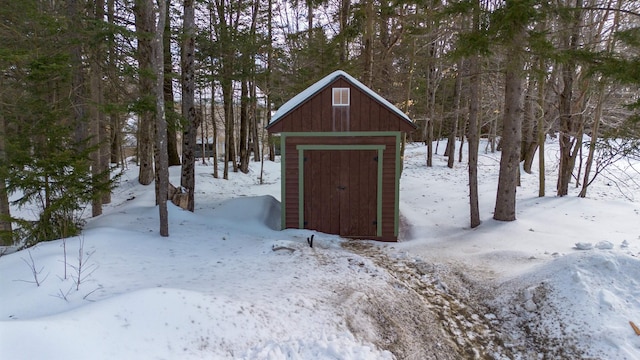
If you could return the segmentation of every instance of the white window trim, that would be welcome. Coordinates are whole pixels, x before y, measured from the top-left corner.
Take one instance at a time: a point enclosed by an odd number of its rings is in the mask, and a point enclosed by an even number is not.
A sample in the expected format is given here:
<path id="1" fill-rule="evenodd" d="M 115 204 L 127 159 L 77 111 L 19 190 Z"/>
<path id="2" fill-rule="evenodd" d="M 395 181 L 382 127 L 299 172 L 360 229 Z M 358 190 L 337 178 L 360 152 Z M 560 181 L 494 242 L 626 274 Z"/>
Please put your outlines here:
<path id="1" fill-rule="evenodd" d="M 341 87 L 343 88 L 332 88 L 332 106 L 338 107 L 341 106 L 350 106 L 350 88 L 346 87 Z M 345 89 L 346 91 L 346 103 L 340 102 L 342 103 L 336 103 L 336 92 L 340 92 L 341 101 L 345 99 L 342 98 L 343 92 Z"/>

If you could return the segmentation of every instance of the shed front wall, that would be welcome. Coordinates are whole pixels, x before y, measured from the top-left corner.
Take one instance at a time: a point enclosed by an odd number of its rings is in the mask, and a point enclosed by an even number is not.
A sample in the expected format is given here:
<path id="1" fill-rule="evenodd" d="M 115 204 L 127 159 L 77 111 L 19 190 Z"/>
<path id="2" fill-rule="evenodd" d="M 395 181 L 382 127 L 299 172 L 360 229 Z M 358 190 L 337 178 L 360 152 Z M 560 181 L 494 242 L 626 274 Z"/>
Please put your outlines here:
<path id="1" fill-rule="evenodd" d="M 282 141 L 283 177 L 282 181 L 283 213 L 283 228 L 308 228 L 353 238 L 362 238 L 389 241 L 397 241 L 398 224 L 399 132 L 381 132 L 361 133 L 282 133 Z M 348 218 L 340 219 L 336 216 Z"/>

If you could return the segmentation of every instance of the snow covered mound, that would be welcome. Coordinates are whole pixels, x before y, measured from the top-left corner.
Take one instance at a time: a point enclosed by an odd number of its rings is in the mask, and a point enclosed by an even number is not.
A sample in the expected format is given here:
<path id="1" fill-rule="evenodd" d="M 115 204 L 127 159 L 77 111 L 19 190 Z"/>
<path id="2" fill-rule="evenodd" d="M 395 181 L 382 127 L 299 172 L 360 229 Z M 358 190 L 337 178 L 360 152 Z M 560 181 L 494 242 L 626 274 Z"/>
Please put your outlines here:
<path id="1" fill-rule="evenodd" d="M 523 275 L 503 285 L 507 288 L 511 286 L 525 290 L 501 298 L 497 307 L 506 309 L 502 315 L 506 320 L 511 321 L 524 333 L 535 334 L 535 343 L 519 344 L 530 349 L 535 349 L 541 356 L 554 358 L 559 357 L 563 358 L 584 356 L 601 359 L 635 359 L 640 350 L 640 340 L 630 325 L 630 321 L 640 322 L 640 259 L 615 252 L 603 251 L 587 251 L 564 256 L 544 265 L 532 273 Z M 592 344 L 588 349 L 582 348 L 577 344 Z"/>
<path id="2" fill-rule="evenodd" d="M 213 217 L 220 220 L 242 224 L 246 223 L 257 224 L 263 224 L 273 230 L 280 230 L 281 226 L 281 211 L 280 202 L 272 196 L 266 194 L 265 196 L 233 198 L 223 202 L 221 205 L 213 210 Z"/>
<path id="3" fill-rule="evenodd" d="M 266 322 L 275 321 L 276 314 L 237 299 L 218 295 L 207 295 L 197 292 L 166 288 L 154 288 L 135 291 L 93 303 L 69 312 L 27 321 L 0 322 L 5 344 L 19 344 L 30 338 L 38 339 L 38 346 L 2 346 L 2 359 L 42 359 L 43 347 L 47 349 L 49 359 L 123 359 L 122 354 L 135 358 L 149 359 L 158 358 L 189 359 L 334 359 L 338 358 L 357 359 L 392 359 L 390 352 L 381 353 L 368 345 L 360 345 L 350 333 L 324 334 L 310 334 L 305 338 L 283 338 L 281 342 L 259 340 L 270 336 L 271 330 Z M 250 349 L 244 354 L 237 354 L 239 345 Z M 70 346 L 69 339 L 83 339 Z M 104 338 L 114 342 L 105 343 Z M 238 316 L 248 311 L 247 316 Z"/>

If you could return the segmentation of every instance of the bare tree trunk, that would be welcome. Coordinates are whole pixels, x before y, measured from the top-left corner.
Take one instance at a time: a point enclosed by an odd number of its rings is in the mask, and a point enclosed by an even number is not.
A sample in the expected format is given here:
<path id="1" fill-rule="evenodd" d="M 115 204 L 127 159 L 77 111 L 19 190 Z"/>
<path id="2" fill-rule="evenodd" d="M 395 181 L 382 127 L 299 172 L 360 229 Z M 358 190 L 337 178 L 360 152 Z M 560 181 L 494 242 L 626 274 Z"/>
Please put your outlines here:
<path id="1" fill-rule="evenodd" d="M 229 145 L 228 150 L 229 148 L 229 157 L 231 160 L 232 169 L 234 173 L 239 171 L 238 162 L 238 153 L 236 141 L 236 133 L 235 108 L 233 105 L 233 99 L 230 108 L 230 118 Z"/>
<path id="2" fill-rule="evenodd" d="M 497 139 L 497 125 L 498 119 L 497 117 L 493 117 L 491 121 L 490 137 L 489 141 L 491 150 L 491 154 L 496 152 L 497 144 L 496 145 Z"/>
<path id="3" fill-rule="evenodd" d="M 426 138 L 427 148 L 427 166 L 432 168 L 433 164 L 433 151 L 434 153 L 433 144 L 433 136 L 434 120 L 433 118 L 429 118 L 427 122 L 427 134 Z"/>
<path id="4" fill-rule="evenodd" d="M 474 55 L 469 58 L 469 105 L 468 128 L 467 139 L 468 137 L 468 160 L 470 213 L 470 227 L 474 228 L 480 225 L 478 181 L 478 162 L 479 140 L 479 124 L 480 102 L 481 72 L 480 59 L 478 55 Z M 479 31 L 480 0 L 473 3 L 476 6 L 473 17 L 473 31 Z"/>
<path id="5" fill-rule="evenodd" d="M 235 142 L 234 125 L 235 121 L 233 111 L 233 86 L 236 51 L 233 45 L 234 39 L 234 26 L 232 8 L 225 1 L 216 1 L 215 5 L 217 13 L 218 26 L 217 30 L 219 39 L 218 39 L 221 44 L 220 65 L 220 81 L 223 99 L 225 135 L 225 160 L 223 172 L 223 178 L 228 180 L 229 162 L 233 161 L 233 171 L 237 172 L 237 165 L 235 149 Z"/>
<path id="6" fill-rule="evenodd" d="M 578 196 L 582 198 L 586 197 L 588 187 L 589 187 L 597 175 L 597 172 L 590 180 L 590 175 L 595 155 L 595 150 L 599 133 L 599 129 L 601 121 L 603 109 L 603 105 L 605 100 L 605 87 L 603 82 L 600 82 L 598 88 L 598 95 L 596 107 L 594 113 L 594 122 L 592 126 L 590 137 L 589 151 L 585 166 L 585 172 L 581 190 Z M 620 17 L 618 11 L 614 18 L 612 28 L 616 30 L 619 28 Z M 614 38 L 610 37 L 607 41 L 607 51 L 611 52 L 615 44 Z M 615 8 L 620 9 L 623 0 L 617 0 Z M 602 21 L 600 30 L 605 25 Z M 606 16 L 602 18 L 607 18 Z"/>
<path id="7" fill-rule="evenodd" d="M 152 5 L 152 2 L 147 0 L 135 0 L 134 12 L 136 19 L 136 31 L 138 35 L 138 48 L 137 53 L 140 71 L 139 80 L 139 93 L 142 100 L 147 105 L 156 100 L 149 94 L 153 94 L 155 86 L 153 76 L 153 59 L 151 39 L 155 31 L 155 24 Z M 138 160 L 140 164 L 138 182 L 143 185 L 149 185 L 154 180 L 153 151 L 153 146 L 152 137 L 154 132 L 153 123 L 153 114 L 146 110 L 139 114 L 138 129 Z"/>
<path id="8" fill-rule="evenodd" d="M 268 125 L 271 120 L 272 105 L 270 96 L 272 87 L 272 76 L 273 54 L 273 45 L 270 41 L 268 45 L 266 84 L 267 84 L 266 95 L 266 121 Z M 267 29 L 269 39 L 273 38 L 273 0 L 268 0 L 268 4 L 269 8 L 267 16 Z M 275 159 L 275 146 L 274 137 L 270 134 L 267 135 L 267 140 L 269 151 L 269 160 L 273 162 Z M 264 160 L 262 160 L 261 169 L 261 182 L 262 184 L 263 164 Z"/>
<path id="9" fill-rule="evenodd" d="M 113 163 L 118 164 L 125 169 L 124 155 L 122 153 L 122 129 L 121 114 L 115 111 L 111 111 L 108 118 L 110 130 L 109 136 L 110 140 L 109 161 L 106 163 Z M 117 71 L 117 48 L 114 34 L 108 35 L 108 57 L 109 59 L 107 72 L 109 77 L 114 78 Z M 109 26 L 115 26 L 115 0 L 107 0 L 107 19 Z M 106 101 L 118 101 L 119 97 L 113 86 L 107 88 L 107 93 L 105 96 L 109 99 Z"/>
<path id="10" fill-rule="evenodd" d="M 258 129 L 261 124 L 257 103 L 258 102 L 256 81 L 255 74 L 255 68 L 253 71 L 253 77 L 251 87 L 251 125 L 252 123 L 251 132 L 251 136 L 252 150 L 254 153 L 253 161 L 256 162 L 260 161 L 261 157 L 261 150 L 259 133 Z M 255 64 L 255 58 L 254 61 Z"/>
<path id="11" fill-rule="evenodd" d="M 544 90 L 545 76 L 541 71 L 538 80 L 538 104 L 539 112 L 537 125 L 538 147 L 539 175 L 539 190 L 538 197 L 545 197 L 545 183 L 546 179 L 545 174 L 546 169 L 545 164 L 545 150 L 546 132 L 544 100 Z M 544 65 L 544 61 L 541 57 L 539 60 L 540 64 L 540 69 L 542 69 Z"/>
<path id="12" fill-rule="evenodd" d="M 110 162 L 118 164 L 124 169 L 124 165 L 121 160 L 123 158 L 123 154 L 121 153 L 122 147 L 122 137 L 121 124 L 119 114 L 114 113 L 110 115 L 111 137 Z"/>
<path id="13" fill-rule="evenodd" d="M 202 91 L 200 91 L 199 109 L 197 112 L 198 116 L 201 121 L 199 121 L 200 125 L 201 143 L 202 165 L 206 165 L 206 161 L 208 158 L 208 148 L 209 144 L 208 133 L 208 128 L 206 118 L 206 103 L 202 97 Z"/>
<path id="14" fill-rule="evenodd" d="M 99 117 L 98 127 L 99 147 L 99 162 L 101 178 L 101 182 L 105 183 L 109 181 L 110 159 L 110 143 L 111 133 L 113 130 L 110 125 L 110 119 L 102 109 L 98 109 Z M 104 82 L 106 65 L 107 62 L 106 55 L 109 50 L 101 43 L 97 49 L 97 64 L 100 66 L 99 71 L 100 78 L 98 79 L 99 89 L 99 104 L 102 105 L 105 103 L 105 86 Z M 99 24 L 104 26 L 105 10 L 105 0 L 96 0 L 95 7 L 95 19 Z M 111 203 L 111 191 L 103 192 L 101 200 L 102 204 L 107 204 Z"/>
<path id="15" fill-rule="evenodd" d="M 227 78 L 230 80 L 225 80 L 226 84 L 223 87 L 223 101 L 225 121 L 225 162 L 223 178 L 228 180 L 229 166 L 229 162 L 233 163 L 231 167 L 233 172 L 237 172 L 237 166 L 235 136 L 235 118 L 233 102 L 233 85 L 231 79 Z"/>
<path id="16" fill-rule="evenodd" d="M 602 107 L 604 100 L 604 87 L 602 83 L 599 87 L 598 102 L 596 106 L 594 117 L 594 124 L 592 125 L 591 136 L 588 155 L 585 166 L 585 170 L 584 177 L 581 190 L 578 196 L 582 198 L 586 197 L 587 189 L 591 183 L 590 175 L 593 163 L 596 145 L 598 136 L 602 113 Z"/>
<path id="17" fill-rule="evenodd" d="M 434 152 L 436 154 L 437 154 L 439 146 L 440 141 L 442 137 L 442 130 L 444 121 L 441 118 L 438 122 L 438 128 L 436 138 L 436 146 Z M 442 101 L 440 105 L 441 110 L 440 111 L 440 115 L 444 114 L 444 101 Z M 446 153 L 446 148 L 445 151 Z"/>
<path id="18" fill-rule="evenodd" d="M 434 38 L 429 46 L 429 68 L 427 72 L 428 82 L 428 97 L 427 102 L 428 106 L 427 117 L 428 115 L 427 126 L 427 167 L 433 167 L 433 159 L 434 149 L 433 145 L 434 137 L 434 127 L 436 119 L 436 92 L 437 88 L 436 77 L 436 71 L 434 63 L 436 56 L 436 49 L 435 40 Z"/>
<path id="19" fill-rule="evenodd" d="M 210 85 L 211 95 L 212 93 L 210 114 L 213 133 L 213 139 L 212 143 L 213 151 L 213 177 L 217 179 L 219 177 L 218 168 L 218 160 L 219 156 L 218 151 L 218 125 L 216 119 L 216 104 L 214 100 L 214 94 L 216 94 L 216 83 L 212 80 Z M 209 28 L 210 38 L 209 40 L 213 43 L 215 40 L 214 36 L 215 32 L 213 26 L 215 19 L 214 9 L 212 5 L 209 9 Z M 215 74 L 216 70 L 216 66 L 212 56 L 210 60 L 212 62 L 209 64 L 211 75 Z"/>
<path id="20" fill-rule="evenodd" d="M 248 112 L 248 103 L 249 99 L 247 78 L 241 81 L 240 127 L 239 142 L 240 167 L 240 171 L 244 173 L 248 173 L 249 160 L 248 141 L 248 137 L 249 133 L 248 129 L 249 125 Z"/>
<path id="21" fill-rule="evenodd" d="M 458 72 L 456 77 L 455 88 L 455 114 L 450 133 L 447 145 L 446 153 L 448 157 L 447 167 L 453 168 L 455 159 L 455 144 L 458 127 L 459 118 L 461 110 L 460 103 L 461 98 L 462 80 L 463 63 L 461 60 L 458 64 Z"/>
<path id="22" fill-rule="evenodd" d="M 75 141 L 79 143 L 83 141 L 88 137 L 87 120 L 87 106 L 85 98 L 87 90 L 86 87 L 85 72 L 83 68 L 83 57 L 81 43 L 80 39 L 73 39 L 75 40 L 69 51 L 69 61 L 72 68 L 71 88 L 70 99 L 72 111 L 72 116 L 75 127 Z M 70 0 L 66 2 L 67 8 L 67 14 L 70 19 L 78 18 L 82 16 L 79 9 L 77 0 Z M 80 31 L 74 28 L 74 37 Z M 76 24 L 69 25 L 73 27 L 79 26 Z"/>
<path id="23" fill-rule="evenodd" d="M 313 18 L 313 0 L 305 0 L 306 5 L 307 9 L 307 22 L 308 20 L 307 26 L 308 38 L 309 42 L 308 43 L 310 47 L 311 45 L 311 40 L 314 23 Z"/>
<path id="24" fill-rule="evenodd" d="M 8 246 L 13 244 L 12 228 L 11 215 L 7 191 L 6 190 L 6 181 L 5 176 L 8 169 L 7 159 L 5 147 L 6 129 L 5 119 L 1 111 L 0 113 L 0 244 Z M 0 82 L 2 82 L 1 77 Z"/>
<path id="25" fill-rule="evenodd" d="M 213 139 L 212 143 L 213 151 L 213 178 L 219 178 L 218 165 L 218 156 L 219 158 L 218 149 L 218 128 L 215 115 L 215 103 L 213 100 L 211 103 L 211 120 L 213 132 Z M 215 95 L 215 84 L 213 81 L 211 84 L 211 93 Z"/>
<path id="26" fill-rule="evenodd" d="M 572 178 L 573 170 L 575 162 L 572 156 L 572 150 L 574 146 L 580 146 L 576 137 L 571 138 L 575 130 L 574 118 L 572 113 L 573 93 L 573 88 L 576 66 L 575 61 L 570 59 L 562 65 L 563 90 L 560 95 L 559 112 L 560 110 L 560 136 L 559 140 L 560 148 L 560 160 L 557 189 L 557 196 L 564 196 L 568 194 L 568 186 Z M 574 17 L 569 25 L 569 29 L 570 33 L 565 36 L 565 50 L 576 50 L 578 46 L 579 25 L 581 22 L 581 9 L 573 13 Z M 582 0 L 576 0 L 576 9 L 582 8 Z"/>
<path id="27" fill-rule="evenodd" d="M 95 45 L 90 56 L 90 85 L 91 103 L 89 107 L 90 115 L 89 125 L 90 129 L 90 144 L 94 149 L 91 153 L 91 162 L 92 176 L 98 181 L 103 181 L 108 174 L 102 174 L 108 168 L 108 164 L 102 164 L 103 157 L 101 151 L 108 151 L 103 147 L 108 144 L 105 137 L 106 133 L 106 122 L 104 114 L 100 109 L 103 102 L 103 87 L 102 83 L 103 73 L 102 69 L 104 56 L 102 42 L 99 44 Z M 98 23 L 102 22 L 104 17 L 104 0 L 97 0 L 93 3 L 94 7 L 93 10 L 94 20 Z M 92 216 L 98 216 L 102 214 L 102 207 L 103 201 L 102 197 L 94 196 L 92 203 Z"/>
<path id="28" fill-rule="evenodd" d="M 526 90 L 524 106 L 523 127 L 523 131 L 521 149 L 521 161 L 524 161 L 523 170 L 530 175 L 532 172 L 532 166 L 535 154 L 538 146 L 535 117 L 534 103 L 534 99 L 531 94 L 535 91 L 533 88 L 536 82 L 532 79 L 530 79 Z"/>
<path id="29" fill-rule="evenodd" d="M 194 58 L 195 46 L 195 13 L 193 0 L 184 0 L 183 23 L 183 27 L 184 31 L 181 58 L 181 62 L 182 74 L 181 78 L 182 90 L 182 113 L 185 118 L 185 127 L 183 131 L 182 167 L 181 176 L 181 186 L 187 191 L 187 210 L 193 212 L 195 207 L 194 199 L 195 183 L 195 155 L 194 151 L 196 144 L 198 126 L 194 102 L 195 102 Z"/>
<path id="30" fill-rule="evenodd" d="M 364 84 L 371 88 L 373 85 L 373 65 L 374 61 L 373 50 L 373 44 L 375 36 L 374 29 L 374 21 L 375 17 L 373 0 L 365 0 L 365 32 L 363 38 L 364 42 L 363 47 L 363 74 Z"/>
<path id="31" fill-rule="evenodd" d="M 339 9 L 339 17 L 340 33 L 345 34 L 350 13 L 351 0 L 340 0 Z M 340 38 L 338 53 L 339 51 L 339 60 L 340 64 L 346 63 L 348 59 L 348 44 L 346 35 Z"/>
<path id="32" fill-rule="evenodd" d="M 167 141 L 168 165 L 173 166 L 181 164 L 177 143 L 177 131 L 181 128 L 178 115 L 175 111 L 175 102 L 173 90 L 173 63 L 171 49 L 170 5 L 170 1 L 165 0 L 166 4 L 165 9 L 165 21 L 163 41 L 164 80 L 163 93 L 164 91 L 165 115 L 167 122 Z"/>
<path id="33" fill-rule="evenodd" d="M 164 98 L 164 62 L 163 39 L 165 28 L 166 14 L 167 8 L 165 4 L 165 0 L 157 0 L 159 9 L 158 18 L 152 45 L 154 55 L 155 89 L 154 93 L 156 101 L 155 114 L 155 132 L 157 154 L 156 157 L 156 167 L 158 183 L 157 189 L 156 200 L 159 206 L 160 231 L 160 235 L 165 237 L 169 236 L 168 221 L 168 211 L 167 207 L 169 180 L 168 164 L 167 133 L 167 127 Z"/>
<path id="34" fill-rule="evenodd" d="M 260 9 L 260 0 L 253 0 L 252 17 L 250 31 L 250 37 L 251 48 L 255 50 L 248 56 L 249 60 L 247 64 L 247 73 L 249 92 L 249 107 L 248 111 L 249 123 L 248 146 L 248 158 L 250 158 L 251 152 L 254 151 L 254 162 L 259 161 L 260 153 L 258 134 L 258 130 L 259 122 L 258 117 L 256 73 L 257 68 L 256 64 L 257 36 L 258 17 Z M 310 5 L 309 12 L 310 17 L 309 29 L 313 29 L 313 12 Z M 312 1 L 308 3 L 312 6 Z"/>
<path id="35" fill-rule="evenodd" d="M 501 143 L 502 149 L 496 202 L 493 219 L 501 221 L 512 221 L 516 219 L 516 191 L 518 183 L 522 119 L 522 102 L 521 98 L 522 88 L 523 54 L 520 50 L 524 43 L 525 28 L 523 24 L 520 29 L 516 29 L 508 49 L 511 53 L 507 60 L 505 79 L 505 103 Z"/>
<path id="36" fill-rule="evenodd" d="M 96 149 L 90 154 L 91 160 L 92 175 L 98 182 L 101 175 L 102 170 L 100 148 L 100 124 L 102 121 L 103 114 L 98 110 L 98 105 L 100 102 L 100 78 L 99 65 L 95 65 L 95 59 L 91 63 L 90 82 L 92 102 L 90 109 L 90 145 Z M 95 196 L 92 202 L 92 216 L 94 217 L 102 214 L 102 197 Z"/>
<path id="37" fill-rule="evenodd" d="M 460 145 L 458 153 L 458 162 L 461 163 L 463 159 L 463 152 L 465 137 L 465 133 L 467 126 L 467 122 L 465 121 L 464 120 L 459 128 L 460 132 L 459 134 L 461 143 Z"/>

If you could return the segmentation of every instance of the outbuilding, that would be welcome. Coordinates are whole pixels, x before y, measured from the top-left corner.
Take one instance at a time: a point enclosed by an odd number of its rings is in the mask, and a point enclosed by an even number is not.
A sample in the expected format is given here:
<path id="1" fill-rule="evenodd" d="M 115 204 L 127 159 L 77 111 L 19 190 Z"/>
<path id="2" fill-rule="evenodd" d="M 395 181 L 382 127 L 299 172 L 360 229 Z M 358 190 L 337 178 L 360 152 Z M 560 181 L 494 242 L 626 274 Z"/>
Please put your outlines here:
<path id="1" fill-rule="evenodd" d="M 281 106 L 272 118 L 266 129 L 271 133 L 280 133 L 282 180 L 282 228 L 310 229 L 351 238 L 397 241 L 399 222 L 399 184 L 401 169 L 401 142 L 403 133 L 410 132 L 416 128 L 406 114 L 344 71 L 335 71 L 314 84 Z"/>

